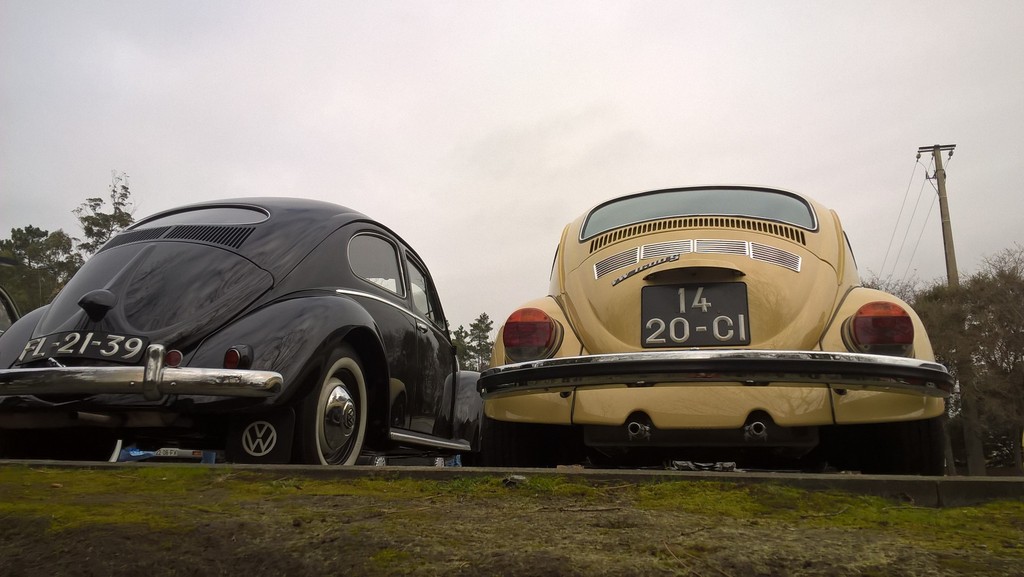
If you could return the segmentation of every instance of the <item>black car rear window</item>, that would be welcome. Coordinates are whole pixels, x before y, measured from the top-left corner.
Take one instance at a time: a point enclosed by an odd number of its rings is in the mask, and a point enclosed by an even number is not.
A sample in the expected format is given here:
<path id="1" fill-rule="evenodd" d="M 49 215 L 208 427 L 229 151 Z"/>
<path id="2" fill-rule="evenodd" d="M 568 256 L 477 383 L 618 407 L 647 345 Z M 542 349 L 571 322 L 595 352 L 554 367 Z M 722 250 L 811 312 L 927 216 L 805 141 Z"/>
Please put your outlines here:
<path id="1" fill-rule="evenodd" d="M 177 225 L 238 225 L 255 224 L 268 219 L 268 214 L 263 210 L 251 207 L 231 206 L 229 207 L 205 207 L 176 212 L 144 221 L 132 228 L 136 230 L 150 228 Z"/>
<path id="2" fill-rule="evenodd" d="M 810 206 L 802 199 L 794 195 L 769 190 L 738 188 L 700 188 L 665 190 L 620 198 L 598 206 L 588 216 L 581 232 L 581 241 L 610 230 L 635 223 L 666 218 L 700 215 L 738 216 L 779 221 L 812 230 L 816 228 L 815 216 Z"/>

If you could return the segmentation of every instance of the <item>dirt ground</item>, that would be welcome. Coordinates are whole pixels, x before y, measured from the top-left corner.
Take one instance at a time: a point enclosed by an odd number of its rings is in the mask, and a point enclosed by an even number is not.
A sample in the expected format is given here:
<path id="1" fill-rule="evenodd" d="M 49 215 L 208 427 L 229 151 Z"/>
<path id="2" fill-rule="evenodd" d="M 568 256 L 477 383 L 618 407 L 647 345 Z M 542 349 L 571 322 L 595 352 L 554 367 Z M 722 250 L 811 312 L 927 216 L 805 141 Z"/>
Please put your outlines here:
<path id="1" fill-rule="evenodd" d="M 99 471 L 0 465 L 0 576 L 197 575 L 268 575 L 623 576 L 627 575 L 762 576 L 822 575 L 827 576 L 1024 575 L 1024 503 L 1010 502 L 953 510 L 927 509 L 904 503 L 851 495 L 816 494 L 767 485 L 745 487 L 707 483 L 589 484 L 553 479 L 496 478 L 437 482 L 392 478 L 320 480 L 224 471 L 216 468 L 144 468 Z"/>

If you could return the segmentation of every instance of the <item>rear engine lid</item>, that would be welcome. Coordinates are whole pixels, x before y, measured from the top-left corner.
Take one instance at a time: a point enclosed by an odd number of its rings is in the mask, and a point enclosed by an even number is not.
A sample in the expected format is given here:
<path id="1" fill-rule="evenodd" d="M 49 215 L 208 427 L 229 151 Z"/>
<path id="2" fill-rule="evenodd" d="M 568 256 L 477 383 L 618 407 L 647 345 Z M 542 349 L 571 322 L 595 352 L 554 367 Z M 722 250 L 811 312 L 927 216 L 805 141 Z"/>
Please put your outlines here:
<path id="1" fill-rule="evenodd" d="M 760 254 L 749 249 L 749 243 L 764 243 L 768 239 L 732 231 L 733 239 L 683 240 L 678 233 L 646 236 L 647 245 L 635 248 L 638 255 L 650 246 L 707 243 L 712 246 L 701 253 L 674 250 L 656 258 L 638 259 L 635 264 L 615 262 L 616 269 L 606 271 L 595 265 L 607 260 L 618 247 L 593 253 L 581 266 L 566 273 L 565 307 L 585 347 L 591 354 L 700 347 L 813 350 L 835 306 L 839 290 L 836 270 L 802 247 L 790 244 L 783 249 L 765 244 L 772 258 L 759 258 Z M 784 253 L 787 258 L 773 258 Z"/>
<path id="2" fill-rule="evenodd" d="M 270 274 L 236 253 L 213 246 L 186 242 L 136 243 L 105 249 L 87 261 L 53 302 L 34 330 L 33 338 L 65 332 L 86 330 L 141 338 L 171 347 L 187 349 L 239 313 L 274 285 Z"/>

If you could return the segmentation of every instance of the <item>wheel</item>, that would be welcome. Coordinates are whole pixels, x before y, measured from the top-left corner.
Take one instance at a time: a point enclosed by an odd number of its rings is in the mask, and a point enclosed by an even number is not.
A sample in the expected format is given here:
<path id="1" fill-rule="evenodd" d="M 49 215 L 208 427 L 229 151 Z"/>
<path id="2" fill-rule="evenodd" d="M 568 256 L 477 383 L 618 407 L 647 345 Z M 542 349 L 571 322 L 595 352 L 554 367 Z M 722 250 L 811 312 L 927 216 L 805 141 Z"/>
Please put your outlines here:
<path id="1" fill-rule="evenodd" d="M 495 420 L 482 414 L 481 419 L 481 432 L 479 460 L 480 465 L 490 467 L 500 467 L 523 466 L 527 465 L 523 446 L 528 443 L 525 432 L 520 430 L 522 425 Z"/>
<path id="2" fill-rule="evenodd" d="M 842 469 L 857 470 L 867 474 L 894 474 L 940 476 L 944 474 L 944 467 L 942 417 L 929 419 L 864 425 L 843 426 L 832 431 L 827 442 L 827 462 Z"/>
<path id="3" fill-rule="evenodd" d="M 880 426 L 889 449 L 883 452 L 883 466 L 890 473 L 919 475 L 940 476 L 944 474 L 943 433 L 941 416 L 930 419 L 890 423 Z"/>
<path id="4" fill-rule="evenodd" d="M 367 399 L 366 384 L 361 362 L 356 352 L 345 344 L 335 348 L 329 356 L 317 383 L 300 403 L 296 428 L 297 457 L 302 463 L 329 465 L 354 465 L 360 454 L 365 439 L 367 418 Z"/>
<path id="5" fill-rule="evenodd" d="M 113 454 L 117 445 L 117 435 L 107 430 L 77 429 L 35 429 L 33 430 L 8 430 L 0 431 L 0 458 L 90 461 L 109 461 Z"/>
<path id="6" fill-rule="evenodd" d="M 582 461 L 582 438 L 578 430 L 567 426 L 504 422 L 482 415 L 481 430 L 481 446 L 478 460 L 480 465 L 496 467 L 555 467 L 560 464 L 569 464 Z"/>

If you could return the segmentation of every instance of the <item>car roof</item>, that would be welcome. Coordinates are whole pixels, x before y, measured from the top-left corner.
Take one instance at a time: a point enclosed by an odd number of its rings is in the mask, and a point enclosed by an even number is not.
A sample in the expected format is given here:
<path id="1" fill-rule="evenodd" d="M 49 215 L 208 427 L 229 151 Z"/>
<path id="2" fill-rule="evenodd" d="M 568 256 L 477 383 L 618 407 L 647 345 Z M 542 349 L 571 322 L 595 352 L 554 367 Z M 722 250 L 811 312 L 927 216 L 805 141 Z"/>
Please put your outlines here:
<path id="1" fill-rule="evenodd" d="M 808 205 L 814 214 L 817 227 L 806 236 L 799 232 L 795 234 L 807 248 L 822 258 L 831 262 L 836 261 L 839 244 L 835 240 L 843 234 L 835 212 L 812 198 L 796 192 L 772 186 L 741 184 L 734 185 L 724 184 L 710 184 L 708 185 L 688 185 L 650 190 L 613 197 L 590 208 L 568 224 L 563 231 L 561 247 L 564 254 L 566 266 L 573 267 L 579 264 L 597 249 L 603 247 L 614 246 L 636 236 L 631 231 L 642 228 L 643 222 L 630 223 L 584 238 L 582 232 L 588 219 L 598 209 L 615 203 L 624 199 L 673 191 L 704 189 L 739 189 L 761 191 L 786 195 L 799 199 Z M 783 228 L 795 230 L 800 227 L 783 224 Z M 757 218 L 755 217 L 736 217 L 741 218 Z"/>
<path id="2" fill-rule="evenodd" d="M 140 240 L 186 240 L 210 243 L 236 252 L 278 277 L 289 270 L 334 231 L 350 223 L 359 222 L 373 223 L 402 241 L 394 232 L 362 213 L 344 206 L 324 201 L 301 198 L 270 197 L 220 199 L 180 206 L 151 215 L 137 222 L 109 242 L 103 249 Z M 253 209 L 267 216 L 258 222 L 218 224 L 214 223 L 190 224 L 174 216 L 214 208 L 234 208 Z"/>

